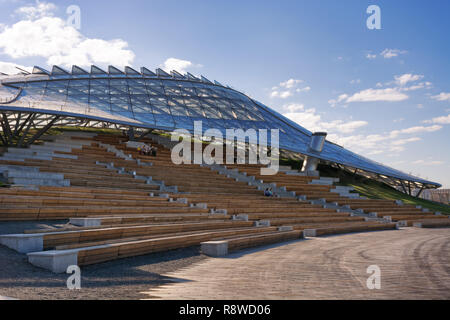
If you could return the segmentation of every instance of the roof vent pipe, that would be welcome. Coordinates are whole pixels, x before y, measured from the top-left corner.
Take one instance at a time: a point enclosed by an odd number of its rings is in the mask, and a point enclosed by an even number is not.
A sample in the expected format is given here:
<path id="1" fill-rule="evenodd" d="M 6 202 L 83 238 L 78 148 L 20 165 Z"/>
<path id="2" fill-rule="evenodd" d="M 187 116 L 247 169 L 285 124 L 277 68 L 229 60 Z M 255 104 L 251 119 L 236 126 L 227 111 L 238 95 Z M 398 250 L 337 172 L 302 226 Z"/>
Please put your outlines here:
<path id="1" fill-rule="evenodd" d="M 318 154 L 322 152 L 327 134 L 328 133 L 322 132 L 317 132 L 312 134 L 309 148 L 308 149 L 309 152 Z M 318 176 L 319 172 L 317 171 L 317 167 L 320 161 L 318 158 L 311 156 L 306 156 L 303 165 L 302 171 L 308 176 Z"/>
<path id="2" fill-rule="evenodd" d="M 323 149 L 325 141 L 327 134 L 326 132 L 317 132 L 312 134 L 309 149 L 313 152 L 320 153 Z"/>

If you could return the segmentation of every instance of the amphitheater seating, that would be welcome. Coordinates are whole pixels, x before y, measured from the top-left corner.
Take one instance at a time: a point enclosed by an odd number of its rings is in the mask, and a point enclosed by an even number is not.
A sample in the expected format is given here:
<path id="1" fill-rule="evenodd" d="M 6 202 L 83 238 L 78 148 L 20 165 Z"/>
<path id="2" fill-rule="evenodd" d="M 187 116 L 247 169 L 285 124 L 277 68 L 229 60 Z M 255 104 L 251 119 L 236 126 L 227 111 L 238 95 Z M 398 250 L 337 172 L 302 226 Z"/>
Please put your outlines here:
<path id="1" fill-rule="evenodd" d="M 121 258 L 195 245 L 211 240 L 227 240 L 230 250 L 301 238 L 305 229 L 315 229 L 317 235 L 335 234 L 348 232 L 393 229 L 395 224 L 367 220 L 363 217 L 352 216 L 347 212 L 341 212 L 294 198 L 267 198 L 255 187 L 243 182 L 239 182 L 199 165 L 174 165 L 170 159 L 170 151 L 150 140 L 142 140 L 158 147 L 157 157 L 141 155 L 136 149 L 125 146 L 126 138 L 114 135 L 80 136 L 75 135 L 64 139 L 66 145 L 73 146 L 69 151 L 54 151 L 68 157 L 62 158 L 40 159 L 36 157 L 20 161 L 10 158 L 0 159 L 0 165 L 38 167 L 40 172 L 59 173 L 71 182 L 69 187 L 53 186 L 40 186 L 36 188 L 23 188 L 1 189 L 0 194 L 0 221 L 71 219 L 73 224 L 55 230 L 42 229 L 25 231 L 24 235 L 42 237 L 42 249 L 51 255 L 74 254 L 80 266 Z M 377 201 L 346 198 L 330 191 L 333 186 L 310 184 L 315 178 L 302 176 L 292 176 L 282 173 L 272 176 L 260 176 L 258 165 L 230 166 L 266 181 L 271 182 L 312 199 L 321 198 L 369 211 L 377 209 L 378 216 L 389 215 L 393 221 L 406 220 L 411 224 L 413 220 L 422 221 L 424 217 L 435 219 L 433 215 L 408 206 L 401 207 L 390 201 Z M 113 150 L 132 157 L 127 159 L 120 156 Z M 31 253 L 30 262 L 35 258 Z"/>
<path id="2" fill-rule="evenodd" d="M 352 198 L 344 197 L 337 193 L 330 191 L 335 187 L 330 185 L 319 185 L 311 184 L 316 177 L 299 176 L 286 174 L 285 172 L 280 172 L 275 175 L 269 176 L 264 176 L 260 174 L 260 167 L 253 165 L 227 165 L 227 168 L 237 169 L 241 172 L 245 172 L 248 176 L 252 176 L 267 183 L 274 183 L 278 186 L 284 186 L 288 191 L 292 191 L 299 195 L 304 196 L 308 199 L 313 200 L 322 199 L 329 203 L 347 207 L 354 210 L 358 209 L 365 213 L 376 213 L 379 218 L 389 217 L 389 220 L 394 222 L 405 221 L 409 227 L 417 220 L 428 219 L 437 221 L 440 220 L 445 224 L 447 218 L 436 215 L 432 212 L 426 212 L 411 205 L 398 205 L 395 201 L 391 200 Z"/>

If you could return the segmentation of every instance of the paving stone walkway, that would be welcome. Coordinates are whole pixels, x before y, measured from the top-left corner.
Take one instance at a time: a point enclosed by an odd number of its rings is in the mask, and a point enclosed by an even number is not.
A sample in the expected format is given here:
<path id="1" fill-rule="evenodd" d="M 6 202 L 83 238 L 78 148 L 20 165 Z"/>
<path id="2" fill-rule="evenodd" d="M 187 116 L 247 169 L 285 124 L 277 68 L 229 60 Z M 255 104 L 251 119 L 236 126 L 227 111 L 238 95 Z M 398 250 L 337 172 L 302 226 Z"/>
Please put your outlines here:
<path id="1" fill-rule="evenodd" d="M 173 278 L 174 282 L 145 292 L 149 299 L 378 299 L 450 299 L 450 229 L 429 229 L 405 228 L 397 231 L 383 231 L 314 238 L 261 248 L 241 251 L 222 258 L 209 258 L 188 267 L 165 275 Z M 368 274 L 366 269 L 372 265 L 379 266 L 381 273 L 381 289 L 368 290 L 367 285 Z"/>

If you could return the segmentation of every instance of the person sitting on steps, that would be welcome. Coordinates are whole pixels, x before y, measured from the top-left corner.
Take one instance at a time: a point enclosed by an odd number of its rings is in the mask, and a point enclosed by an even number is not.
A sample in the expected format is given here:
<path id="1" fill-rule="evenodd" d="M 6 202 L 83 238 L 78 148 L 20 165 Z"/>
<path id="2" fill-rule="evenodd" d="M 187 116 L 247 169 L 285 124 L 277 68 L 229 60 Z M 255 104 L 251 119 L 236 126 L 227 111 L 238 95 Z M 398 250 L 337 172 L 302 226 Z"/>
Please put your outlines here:
<path id="1" fill-rule="evenodd" d="M 157 155 L 157 150 L 159 150 L 155 147 L 151 147 L 150 154 L 151 152 L 151 156 L 156 157 Z"/>
<path id="2" fill-rule="evenodd" d="M 272 188 L 266 188 L 265 192 L 264 190 L 264 195 L 267 197 L 272 197 L 273 195 Z"/>
<path id="3" fill-rule="evenodd" d="M 150 155 L 151 150 L 151 146 L 147 145 L 148 144 L 143 144 L 141 148 L 140 149 L 140 154 L 148 156 L 149 155 Z"/>

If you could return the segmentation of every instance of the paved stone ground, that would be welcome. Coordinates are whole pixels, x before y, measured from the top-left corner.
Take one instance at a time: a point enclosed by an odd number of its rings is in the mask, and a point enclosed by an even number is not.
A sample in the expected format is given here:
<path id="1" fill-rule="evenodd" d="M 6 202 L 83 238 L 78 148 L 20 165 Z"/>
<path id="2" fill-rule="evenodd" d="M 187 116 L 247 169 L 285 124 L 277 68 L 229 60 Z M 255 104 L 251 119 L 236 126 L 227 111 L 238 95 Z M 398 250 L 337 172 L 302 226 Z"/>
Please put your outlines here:
<path id="1" fill-rule="evenodd" d="M 81 290 L 67 290 L 66 283 L 69 274 L 55 274 L 47 270 L 36 267 L 27 262 L 26 255 L 18 253 L 6 247 L 0 246 L 0 301 L 8 297 L 27 300 L 132 300 L 144 298 L 147 296 L 139 293 L 153 287 L 166 283 L 171 280 L 161 274 L 174 271 L 188 266 L 193 263 L 206 258 L 199 253 L 199 247 L 194 247 L 117 260 L 99 264 L 81 267 Z"/>
<path id="2" fill-rule="evenodd" d="M 259 249 L 242 251 L 223 258 L 208 258 L 184 269 L 164 275 L 176 280 L 172 283 L 163 285 L 145 292 L 149 298 L 174 299 L 450 299 L 450 229 L 429 229 L 405 228 L 399 231 L 383 231 L 314 238 L 292 242 L 286 245 L 276 245 Z M 381 271 L 381 290 L 367 290 L 366 281 L 370 275 L 366 272 L 369 265 L 378 265 Z"/>

